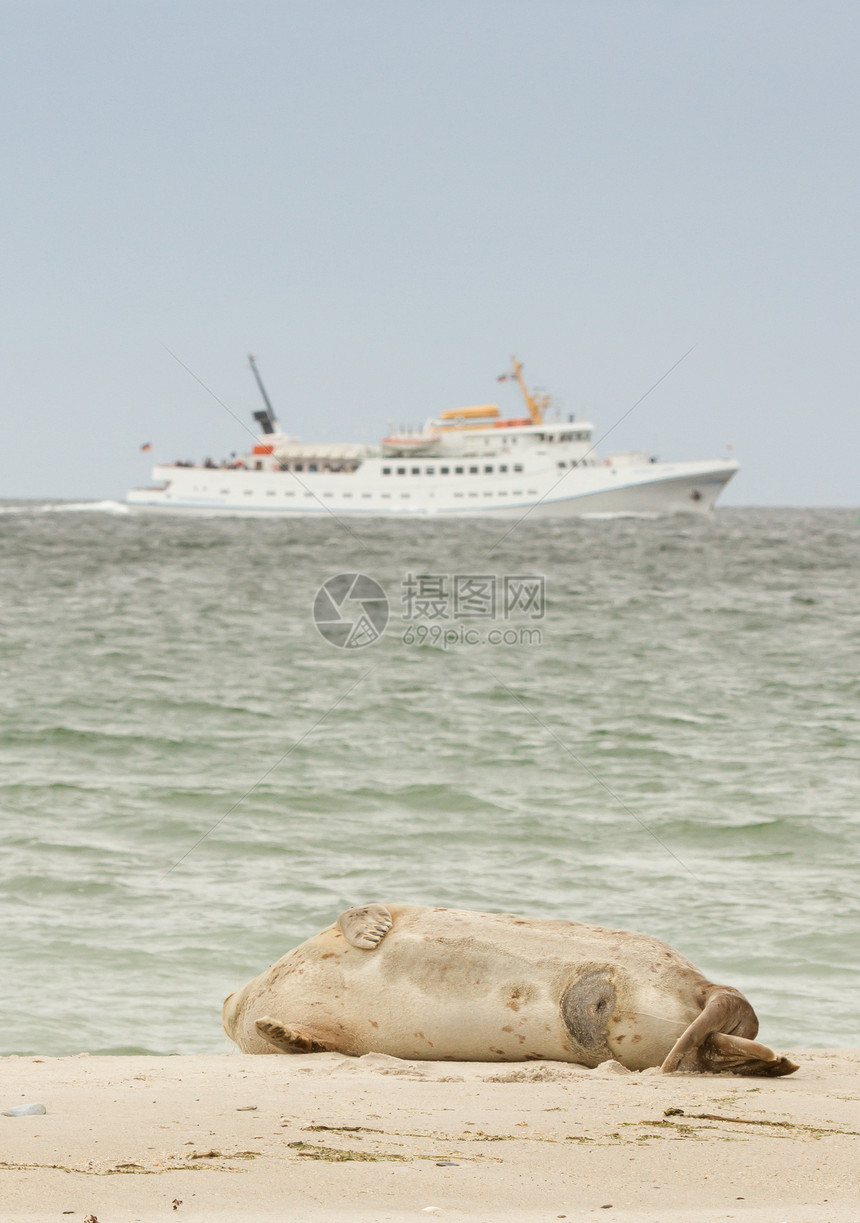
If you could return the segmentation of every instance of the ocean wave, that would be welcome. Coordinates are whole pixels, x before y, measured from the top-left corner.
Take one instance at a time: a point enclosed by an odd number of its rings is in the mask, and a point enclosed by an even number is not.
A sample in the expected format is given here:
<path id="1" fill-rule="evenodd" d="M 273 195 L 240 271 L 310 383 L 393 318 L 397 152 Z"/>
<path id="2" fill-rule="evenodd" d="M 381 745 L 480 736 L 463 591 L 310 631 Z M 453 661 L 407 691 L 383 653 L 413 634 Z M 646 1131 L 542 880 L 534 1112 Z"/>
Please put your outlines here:
<path id="1" fill-rule="evenodd" d="M 858 834 L 853 765 L 860 746 L 854 687 L 860 573 L 856 565 L 856 514 L 735 511 L 700 520 L 573 522 L 546 531 L 523 524 L 487 559 L 499 531 L 482 523 L 362 523 L 368 557 L 357 562 L 353 542 L 326 524 L 135 517 L 119 502 L 5 503 L 0 663 L 7 716 L 0 737 L 0 848 L 14 884 L 1 893 L 4 1045 L 30 1048 L 29 1014 L 41 1014 L 40 984 L 48 976 L 64 999 L 62 1015 L 40 1027 L 39 1051 L 224 1049 L 218 1012 L 224 993 L 355 903 L 382 898 L 569 918 L 652 933 L 751 994 L 774 1042 L 826 1031 L 831 1044 L 851 1040 L 857 1024 L 827 975 L 853 959 L 860 929 L 853 869 Z M 547 597 L 540 647 L 448 652 L 410 649 L 394 631 L 409 574 L 544 574 Z M 361 651 L 335 650 L 312 622 L 314 596 L 325 577 L 363 565 L 389 592 L 392 622 L 384 640 Z"/>

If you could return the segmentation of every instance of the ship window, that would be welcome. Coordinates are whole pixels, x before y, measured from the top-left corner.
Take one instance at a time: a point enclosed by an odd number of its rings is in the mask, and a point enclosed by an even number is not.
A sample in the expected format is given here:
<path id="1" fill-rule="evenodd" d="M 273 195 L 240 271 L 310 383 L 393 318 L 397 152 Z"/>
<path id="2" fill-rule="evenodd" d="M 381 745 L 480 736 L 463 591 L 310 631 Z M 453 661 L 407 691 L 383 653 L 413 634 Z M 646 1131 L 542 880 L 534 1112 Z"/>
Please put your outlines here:
<path id="1" fill-rule="evenodd" d="M 470 466 L 469 471 L 470 474 L 478 474 L 479 470 L 480 469 L 476 466 Z"/>
<path id="2" fill-rule="evenodd" d="M 425 474 L 428 475 L 434 475 L 435 473 L 435 468 L 433 467 L 429 467 L 425 469 Z"/>
<path id="3" fill-rule="evenodd" d="M 225 495 L 229 493 L 229 489 L 223 488 L 219 491 L 221 495 Z"/>
<path id="4" fill-rule="evenodd" d="M 522 490 L 513 490 L 513 495 L 518 496 L 522 496 Z"/>
<path id="5" fill-rule="evenodd" d="M 508 465 L 500 465 L 499 468 L 499 472 L 502 473 L 507 473 L 508 469 Z"/>
<path id="6" fill-rule="evenodd" d="M 346 498 L 350 498 L 353 496 L 352 492 L 347 491 L 342 494 Z"/>
<path id="7" fill-rule="evenodd" d="M 275 490 L 273 489 L 269 489 L 266 493 L 267 496 L 274 496 L 275 494 Z"/>
<path id="8" fill-rule="evenodd" d="M 391 468 L 389 467 L 383 467 L 382 470 L 382 474 L 385 475 L 390 475 L 391 473 Z"/>
<path id="9" fill-rule="evenodd" d="M 492 490 L 485 490 L 483 494 L 485 496 L 491 497 L 494 495 Z"/>
<path id="10" fill-rule="evenodd" d="M 485 465 L 484 470 L 485 473 L 493 473 L 494 469 L 495 468 L 491 465 Z"/>
<path id="11" fill-rule="evenodd" d="M 287 496 L 291 497 L 295 495 L 295 494 L 294 490 L 284 490 L 284 495 Z"/>
<path id="12" fill-rule="evenodd" d="M 465 469 L 461 466 L 459 466 L 454 468 L 455 474 L 463 474 Z"/>
<path id="13" fill-rule="evenodd" d="M 522 472 L 523 470 L 523 465 L 521 464 L 515 464 L 514 467 L 514 472 Z"/>
<path id="14" fill-rule="evenodd" d="M 389 499 L 391 498 L 391 494 L 389 493 L 382 493 L 381 495 L 383 499 Z"/>
<path id="15" fill-rule="evenodd" d="M 533 489 L 535 490 L 528 490 L 528 494 L 531 495 L 537 495 L 538 491 L 539 490 Z"/>
<path id="16" fill-rule="evenodd" d="M 304 495 L 306 496 L 304 497 L 314 497 L 314 493 L 310 491 L 306 491 Z"/>
<path id="17" fill-rule="evenodd" d="M 454 493 L 454 496 L 457 497 L 461 498 L 465 495 L 461 492 L 459 491 Z"/>
<path id="18" fill-rule="evenodd" d="M 478 495 L 479 494 L 475 491 L 471 491 L 473 492 L 469 492 L 468 496 L 471 497 L 477 497 Z"/>
<path id="19" fill-rule="evenodd" d="M 565 461 L 558 461 L 557 466 L 562 469 L 566 467 L 567 465 Z"/>
<path id="20" fill-rule="evenodd" d="M 448 475 L 450 469 L 446 466 L 442 466 L 440 469 L 440 475 Z"/>
<path id="21" fill-rule="evenodd" d="M 399 475 L 405 475 L 406 473 L 406 468 L 404 467 L 398 467 L 396 470 L 396 474 Z"/>
<path id="22" fill-rule="evenodd" d="M 508 490 L 499 490 L 498 493 L 499 496 L 505 496 L 509 495 L 507 491 Z"/>
<path id="23" fill-rule="evenodd" d="M 247 489 L 243 491 L 245 495 L 252 495 L 252 491 L 253 490 Z"/>
<path id="24" fill-rule="evenodd" d="M 411 469 L 411 474 L 414 475 L 420 475 L 422 470 L 418 467 L 414 467 L 412 468 Z"/>
<path id="25" fill-rule="evenodd" d="M 370 499 L 371 498 L 371 494 L 367 492 L 365 492 L 361 494 L 362 497 L 366 499 Z"/>

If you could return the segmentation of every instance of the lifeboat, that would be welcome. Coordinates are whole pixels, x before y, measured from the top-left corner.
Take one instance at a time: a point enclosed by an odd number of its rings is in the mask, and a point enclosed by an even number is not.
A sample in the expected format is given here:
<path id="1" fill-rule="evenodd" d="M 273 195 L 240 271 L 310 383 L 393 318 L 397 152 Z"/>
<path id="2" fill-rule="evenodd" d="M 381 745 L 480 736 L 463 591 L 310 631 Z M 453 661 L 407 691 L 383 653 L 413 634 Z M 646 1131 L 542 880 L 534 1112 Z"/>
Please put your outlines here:
<path id="1" fill-rule="evenodd" d="M 496 405 L 490 404 L 486 405 L 477 405 L 445 410 L 439 414 L 439 420 L 448 421 L 471 420 L 485 418 L 496 418 L 500 416 L 500 408 Z"/>
<path id="2" fill-rule="evenodd" d="M 380 444 L 383 455 L 391 457 L 422 454 L 431 449 L 438 438 L 437 431 L 427 432 L 421 432 L 394 434 L 381 439 Z"/>

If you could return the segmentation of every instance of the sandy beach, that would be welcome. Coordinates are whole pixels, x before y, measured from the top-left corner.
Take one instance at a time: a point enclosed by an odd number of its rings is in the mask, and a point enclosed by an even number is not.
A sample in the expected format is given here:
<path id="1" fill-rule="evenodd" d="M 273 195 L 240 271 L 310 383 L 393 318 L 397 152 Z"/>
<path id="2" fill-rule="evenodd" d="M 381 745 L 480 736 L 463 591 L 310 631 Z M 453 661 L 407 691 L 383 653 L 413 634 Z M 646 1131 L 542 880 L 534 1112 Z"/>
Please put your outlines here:
<path id="1" fill-rule="evenodd" d="M 632 1074 L 613 1062 L 591 1070 L 560 1063 L 495 1064 L 404 1062 L 382 1055 L 244 1056 L 9 1058 L 0 1060 L 0 1111 L 31 1102 L 45 1105 L 44 1115 L 0 1116 L 0 1221 L 131 1223 L 166 1219 L 242 1223 L 270 1221 L 380 1223 L 434 1218 L 473 1223 L 614 1220 L 618 1223 L 732 1220 L 760 1223 L 855 1223 L 860 1211 L 860 1050 L 788 1051 L 801 1067 L 793 1077 L 773 1080 L 727 1076 L 663 1076 L 656 1070 Z"/>

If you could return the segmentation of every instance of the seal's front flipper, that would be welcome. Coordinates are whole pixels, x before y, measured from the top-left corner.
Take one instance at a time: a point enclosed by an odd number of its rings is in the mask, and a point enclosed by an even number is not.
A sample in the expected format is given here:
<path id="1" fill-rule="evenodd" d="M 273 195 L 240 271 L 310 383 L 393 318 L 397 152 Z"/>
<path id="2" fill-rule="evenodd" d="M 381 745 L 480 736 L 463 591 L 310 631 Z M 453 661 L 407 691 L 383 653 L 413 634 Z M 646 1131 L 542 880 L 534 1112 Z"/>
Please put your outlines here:
<path id="1" fill-rule="evenodd" d="M 260 1035 L 280 1052 L 289 1053 L 339 1052 L 334 1044 L 319 1038 L 319 1034 L 315 1034 L 312 1028 L 302 1025 L 284 1026 L 270 1017 L 264 1017 L 255 1021 L 255 1026 Z"/>
<path id="2" fill-rule="evenodd" d="M 342 913 L 337 920 L 337 925 L 349 943 L 356 948 L 368 950 L 374 949 L 393 925 L 393 918 L 388 908 L 379 902 L 369 905 L 353 908 Z"/>

